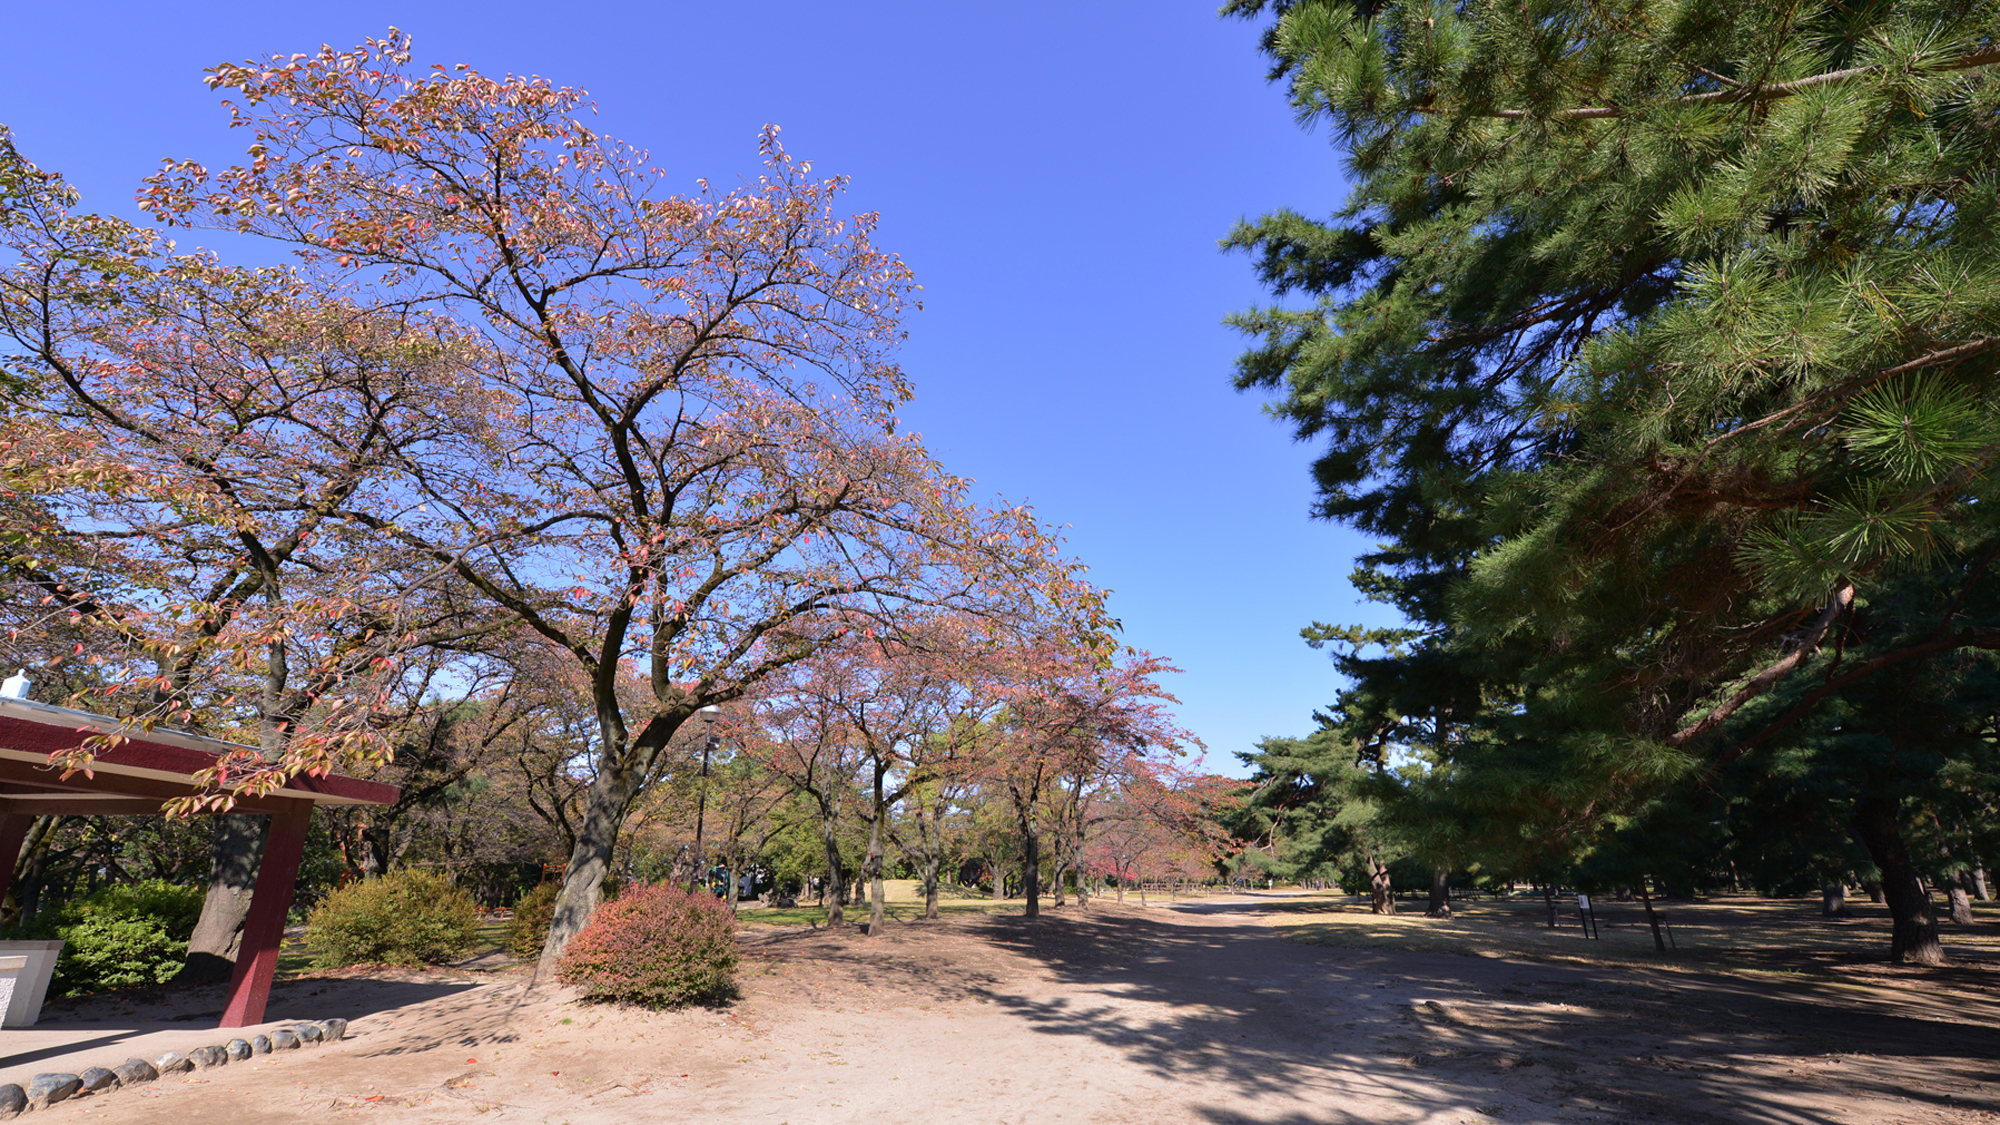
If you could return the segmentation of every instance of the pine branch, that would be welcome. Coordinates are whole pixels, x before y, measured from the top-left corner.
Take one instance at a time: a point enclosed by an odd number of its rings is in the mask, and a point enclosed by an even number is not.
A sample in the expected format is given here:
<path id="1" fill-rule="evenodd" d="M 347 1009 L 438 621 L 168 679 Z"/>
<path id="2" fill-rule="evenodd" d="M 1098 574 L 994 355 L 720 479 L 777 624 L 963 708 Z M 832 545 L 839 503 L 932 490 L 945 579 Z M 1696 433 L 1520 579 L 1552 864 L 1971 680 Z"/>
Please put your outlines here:
<path id="1" fill-rule="evenodd" d="M 1727 90 L 1683 96 L 1673 100 L 1674 104 L 1687 105 L 1762 103 L 1784 99 L 1814 88 L 1886 72 L 1884 66 L 1864 66 L 1835 71 L 1770 85 L 1742 86 Z M 1939 73 L 1970 69 L 2000 63 L 2000 46 L 1994 46 L 1923 69 L 1929 72 Z M 1561 110 L 1549 116 L 1553 119 L 1591 119 L 1624 117 L 1628 111 L 1615 105 Z M 1540 115 L 1528 110 L 1508 109 L 1480 112 L 1473 116 L 1509 119 L 1529 119 Z M 1449 114 L 1457 111 L 1434 105 L 1408 107 L 1413 112 L 1431 114 Z"/>
<path id="2" fill-rule="evenodd" d="M 1679 747 L 1706 733 L 1724 721 L 1748 702 L 1762 694 L 1791 671 L 1816 649 L 1833 621 L 1852 603 L 1856 590 L 1850 581 L 1839 588 L 1818 617 L 1789 653 L 1755 676 L 1728 700 L 1714 709 L 1700 721 L 1677 732 L 1666 740 L 1669 745 Z"/>
<path id="3" fill-rule="evenodd" d="M 1881 669 L 1943 652 L 1964 648 L 1992 650 L 2000 649 L 2000 629 L 1966 629 L 1883 654 L 1862 663 L 1846 674 L 1816 689 L 1783 715 L 1718 758 L 1717 766 L 1734 761 L 1775 733 L 1794 722 L 1832 693 Z"/>

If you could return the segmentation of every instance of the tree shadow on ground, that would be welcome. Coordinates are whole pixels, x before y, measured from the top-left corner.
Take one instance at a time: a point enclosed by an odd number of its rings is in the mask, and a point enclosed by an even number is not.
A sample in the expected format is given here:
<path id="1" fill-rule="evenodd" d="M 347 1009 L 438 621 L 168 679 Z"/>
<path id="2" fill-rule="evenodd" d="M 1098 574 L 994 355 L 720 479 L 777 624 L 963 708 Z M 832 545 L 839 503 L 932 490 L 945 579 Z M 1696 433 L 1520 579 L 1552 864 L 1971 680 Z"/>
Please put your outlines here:
<path id="1" fill-rule="evenodd" d="M 1962 1109 L 2000 1110 L 1984 1079 L 2000 1052 L 1992 993 L 1923 995 L 1756 982 L 1697 974 L 1393 950 L 1325 949 L 1279 940 L 1253 919 L 1257 904 L 1202 903 L 1171 911 L 1073 910 L 1039 920 L 995 916 L 965 923 L 971 933 L 1046 965 L 1062 988 L 1056 996 L 994 990 L 990 996 L 1048 1035 L 1087 1037 L 1116 1048 L 1135 1065 L 1163 1076 L 1197 1076 L 1243 1093 L 1242 1103 L 1192 1108 L 1217 1123 L 1378 1120 L 1385 1100 L 1414 1115 L 1466 1110 L 1506 1119 L 1567 1112 L 1683 1122 L 1828 1122 L 1852 1118 L 1861 1102 L 1906 1100 Z"/>

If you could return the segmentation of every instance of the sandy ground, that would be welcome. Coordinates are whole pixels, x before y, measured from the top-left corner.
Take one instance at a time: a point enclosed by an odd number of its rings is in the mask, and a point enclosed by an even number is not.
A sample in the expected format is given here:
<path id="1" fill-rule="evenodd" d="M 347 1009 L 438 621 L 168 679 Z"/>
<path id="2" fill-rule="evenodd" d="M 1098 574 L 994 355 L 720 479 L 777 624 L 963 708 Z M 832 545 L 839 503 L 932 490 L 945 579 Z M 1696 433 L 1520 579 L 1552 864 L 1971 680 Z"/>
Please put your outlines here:
<path id="1" fill-rule="evenodd" d="M 1030 922 L 1001 915 L 888 926 L 881 936 L 748 926 L 742 999 L 726 1007 L 659 1014 L 573 1004 L 560 995 L 528 997 L 518 974 L 437 974 L 429 995 L 371 1012 L 364 992 L 322 991 L 311 1014 L 355 1019 L 348 1042 L 58 1105 L 52 1115 L 113 1122 L 599 1122 L 1072 1122 L 1275 1125 L 1354 1122 L 1961 1122 L 1995 1117 L 1996 1006 L 1986 993 L 1750 983 L 1728 978 L 1442 954 L 1323 948 L 1278 940 L 1253 897 L 1144 910 L 1095 904 Z"/>

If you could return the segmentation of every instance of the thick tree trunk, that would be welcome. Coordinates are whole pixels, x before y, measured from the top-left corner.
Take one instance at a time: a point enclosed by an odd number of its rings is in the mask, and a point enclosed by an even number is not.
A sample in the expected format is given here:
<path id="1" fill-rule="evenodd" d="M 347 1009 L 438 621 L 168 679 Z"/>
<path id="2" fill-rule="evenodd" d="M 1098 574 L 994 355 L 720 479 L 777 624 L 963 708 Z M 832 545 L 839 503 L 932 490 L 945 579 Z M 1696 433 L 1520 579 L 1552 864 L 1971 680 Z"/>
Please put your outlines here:
<path id="1" fill-rule="evenodd" d="M 1429 902 L 1425 916 L 1435 918 L 1452 918 L 1449 884 L 1450 869 L 1442 867 L 1433 868 Z"/>
<path id="2" fill-rule="evenodd" d="M 1895 797 L 1877 794 L 1855 802 L 1853 826 L 1880 872 L 1882 893 L 1890 908 L 1893 927 L 1890 955 L 1894 962 L 1939 965 L 1945 960 L 1939 938 L 1937 918 L 1908 852 L 1898 821 L 1899 803 Z"/>
<path id="3" fill-rule="evenodd" d="M 1372 913 L 1380 915 L 1393 915 L 1396 911 L 1392 890 L 1390 868 L 1376 855 L 1371 853 L 1368 858 L 1371 870 L 1370 885 Z"/>
<path id="4" fill-rule="evenodd" d="M 1080 909 L 1087 909 L 1091 892 L 1085 874 L 1079 865 L 1072 865 L 1072 874 L 1075 881 L 1075 891 L 1078 905 Z"/>
<path id="5" fill-rule="evenodd" d="M 603 883 L 609 871 L 615 845 L 633 794 L 630 775 L 621 769 L 603 769 L 585 794 L 584 808 L 576 826 L 576 835 L 561 891 L 557 896 L 549 931 L 534 979 L 536 984 L 552 979 L 559 959 L 568 941 L 583 929 L 601 901 Z"/>
<path id="6" fill-rule="evenodd" d="M 1870 902 L 1874 904 L 1882 904 L 1885 900 L 1881 882 L 1877 880 L 1864 880 L 1862 884 L 1863 889 Z"/>
<path id="7" fill-rule="evenodd" d="M 1972 925 L 1974 918 L 1969 890 L 1963 885 L 1954 882 L 1948 889 L 1950 921 L 1957 925 Z"/>
<path id="8" fill-rule="evenodd" d="M 247 919 L 269 820 L 267 816 L 251 814 L 229 814 L 214 817 L 214 833 L 211 856 L 211 874 L 201 913 L 189 941 L 186 961 L 177 979 L 184 982 L 205 983 L 229 980 L 233 972 L 244 924 Z"/>
<path id="9" fill-rule="evenodd" d="M 1006 869 L 996 864 L 991 864 L 992 878 L 992 885 L 991 898 L 995 901 L 1005 900 Z"/>
<path id="10" fill-rule="evenodd" d="M 1846 888 L 1843 880 L 1832 880 L 1822 882 L 1822 896 L 1823 900 L 1822 917 L 1847 917 L 1849 913 L 1846 898 Z"/>
<path id="11" fill-rule="evenodd" d="M 1989 890 L 1986 870 L 1981 864 L 1974 867 L 1972 875 L 1974 897 L 1979 901 L 1991 901 Z"/>

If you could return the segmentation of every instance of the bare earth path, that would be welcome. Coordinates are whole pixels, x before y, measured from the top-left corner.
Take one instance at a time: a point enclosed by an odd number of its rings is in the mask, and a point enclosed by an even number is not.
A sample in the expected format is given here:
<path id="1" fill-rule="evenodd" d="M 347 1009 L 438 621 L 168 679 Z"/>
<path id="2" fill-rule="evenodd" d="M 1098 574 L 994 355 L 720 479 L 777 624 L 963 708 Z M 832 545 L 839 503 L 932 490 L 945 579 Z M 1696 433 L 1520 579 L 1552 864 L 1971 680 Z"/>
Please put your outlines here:
<path id="1" fill-rule="evenodd" d="M 1142 911 L 1099 904 L 1032 922 L 996 915 L 889 927 L 882 936 L 749 926 L 743 998 L 728 1008 L 653 1015 L 523 998 L 518 976 L 357 1019 L 350 1041 L 54 1107 L 66 1119 L 218 1125 L 304 1121 L 893 1123 L 922 1121 L 1291 1124 L 1355 1122 L 1956 1122 L 1994 1119 L 2000 1008 L 1984 990 L 1918 992 L 1749 984 L 1732 979 L 1439 954 L 1323 948 L 1280 941 L 1264 922 L 1260 900 L 1240 897 Z"/>

